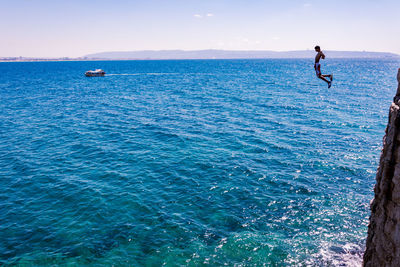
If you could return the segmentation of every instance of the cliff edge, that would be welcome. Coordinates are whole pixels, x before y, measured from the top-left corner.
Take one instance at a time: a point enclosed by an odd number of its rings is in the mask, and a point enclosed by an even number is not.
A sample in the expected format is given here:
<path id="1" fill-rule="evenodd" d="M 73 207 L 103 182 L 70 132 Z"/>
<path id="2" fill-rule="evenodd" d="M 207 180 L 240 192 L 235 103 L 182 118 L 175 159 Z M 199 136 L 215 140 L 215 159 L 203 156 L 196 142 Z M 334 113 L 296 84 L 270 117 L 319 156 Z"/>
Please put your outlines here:
<path id="1" fill-rule="evenodd" d="M 376 184 L 374 190 L 375 196 L 371 206 L 371 213 L 365 252 L 363 262 L 363 266 L 400 266 L 400 68 L 397 75 L 398 85 L 397 92 L 393 102 L 390 107 L 388 124 L 386 128 L 381 155 L 376 177 Z"/>

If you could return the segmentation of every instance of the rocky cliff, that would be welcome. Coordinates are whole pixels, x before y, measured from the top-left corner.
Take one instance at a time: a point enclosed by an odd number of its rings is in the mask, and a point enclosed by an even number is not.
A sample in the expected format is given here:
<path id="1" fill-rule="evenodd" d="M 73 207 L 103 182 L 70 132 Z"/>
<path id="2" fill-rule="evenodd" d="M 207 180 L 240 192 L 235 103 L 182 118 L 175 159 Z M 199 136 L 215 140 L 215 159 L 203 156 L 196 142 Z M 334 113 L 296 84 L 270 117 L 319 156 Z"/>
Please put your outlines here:
<path id="1" fill-rule="evenodd" d="M 366 250 L 364 256 L 364 266 L 400 266 L 400 68 L 397 75 L 398 84 L 397 92 L 389 112 L 389 119 L 383 143 L 383 147 L 376 177 L 376 184 L 374 189 L 375 195 L 374 199 L 371 205 L 371 213 L 366 246 Z"/>

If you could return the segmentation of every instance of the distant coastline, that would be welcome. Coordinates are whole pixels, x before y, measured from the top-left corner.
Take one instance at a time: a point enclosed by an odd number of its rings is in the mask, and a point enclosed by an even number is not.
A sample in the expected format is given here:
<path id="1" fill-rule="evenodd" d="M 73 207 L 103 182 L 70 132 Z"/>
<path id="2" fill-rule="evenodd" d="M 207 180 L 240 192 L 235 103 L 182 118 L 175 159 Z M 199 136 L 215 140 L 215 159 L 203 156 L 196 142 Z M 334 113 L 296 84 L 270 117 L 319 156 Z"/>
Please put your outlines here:
<path id="1" fill-rule="evenodd" d="M 24 57 L 0 57 L 0 62 L 42 62 L 69 61 L 94 61 L 94 59 L 80 58 L 71 58 L 67 57 L 55 58 L 44 58 Z"/>
<path id="2" fill-rule="evenodd" d="M 0 62 L 25 62 L 48 61 L 90 61 L 113 60 L 177 60 L 200 59 L 283 59 L 290 59 L 311 58 L 315 56 L 315 52 L 312 50 L 286 51 L 282 52 L 274 51 L 255 51 L 221 50 L 195 50 L 191 51 L 181 50 L 147 50 L 145 51 L 129 51 L 105 52 L 90 54 L 81 57 L 73 58 L 68 57 L 54 58 L 13 57 L 0 57 Z M 392 53 L 384 52 L 354 51 L 332 51 L 326 50 L 325 53 L 331 58 L 360 58 L 371 59 L 375 58 L 380 59 L 400 59 L 400 55 Z"/>

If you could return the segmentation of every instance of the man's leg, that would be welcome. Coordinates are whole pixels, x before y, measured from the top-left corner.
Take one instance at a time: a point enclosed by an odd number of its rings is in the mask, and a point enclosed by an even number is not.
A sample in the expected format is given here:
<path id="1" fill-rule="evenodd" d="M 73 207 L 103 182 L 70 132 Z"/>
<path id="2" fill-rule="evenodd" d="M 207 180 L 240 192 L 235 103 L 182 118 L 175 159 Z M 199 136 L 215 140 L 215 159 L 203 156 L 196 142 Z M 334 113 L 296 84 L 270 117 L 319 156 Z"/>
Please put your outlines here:
<path id="1" fill-rule="evenodd" d="M 330 83 L 330 81 L 329 81 L 324 77 L 328 77 L 330 75 L 319 75 L 318 78 L 328 83 Z"/>
<path id="2" fill-rule="evenodd" d="M 330 75 L 320 75 L 323 77 L 329 77 L 332 82 L 332 76 L 333 78 L 332 74 L 328 74 Z"/>

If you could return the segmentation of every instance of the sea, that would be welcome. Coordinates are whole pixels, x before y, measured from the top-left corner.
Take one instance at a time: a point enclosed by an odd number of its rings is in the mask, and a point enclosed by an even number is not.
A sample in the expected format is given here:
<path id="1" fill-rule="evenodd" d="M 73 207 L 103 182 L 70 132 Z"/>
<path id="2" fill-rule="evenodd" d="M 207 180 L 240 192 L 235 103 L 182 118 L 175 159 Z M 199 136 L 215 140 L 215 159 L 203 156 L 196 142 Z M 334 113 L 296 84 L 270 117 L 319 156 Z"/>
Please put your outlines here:
<path id="1" fill-rule="evenodd" d="M 360 266 L 364 251 L 373 190 L 389 108 L 397 87 L 396 75 L 400 59 L 328 59 L 322 62 L 322 73 L 333 73 L 332 88 L 315 76 L 312 59 L 260 59 L 256 60 L 190 60 L 22 62 L 0 63 L 0 265 L 7 266 Z M 84 77 L 85 70 L 104 68 L 106 77 Z"/>

